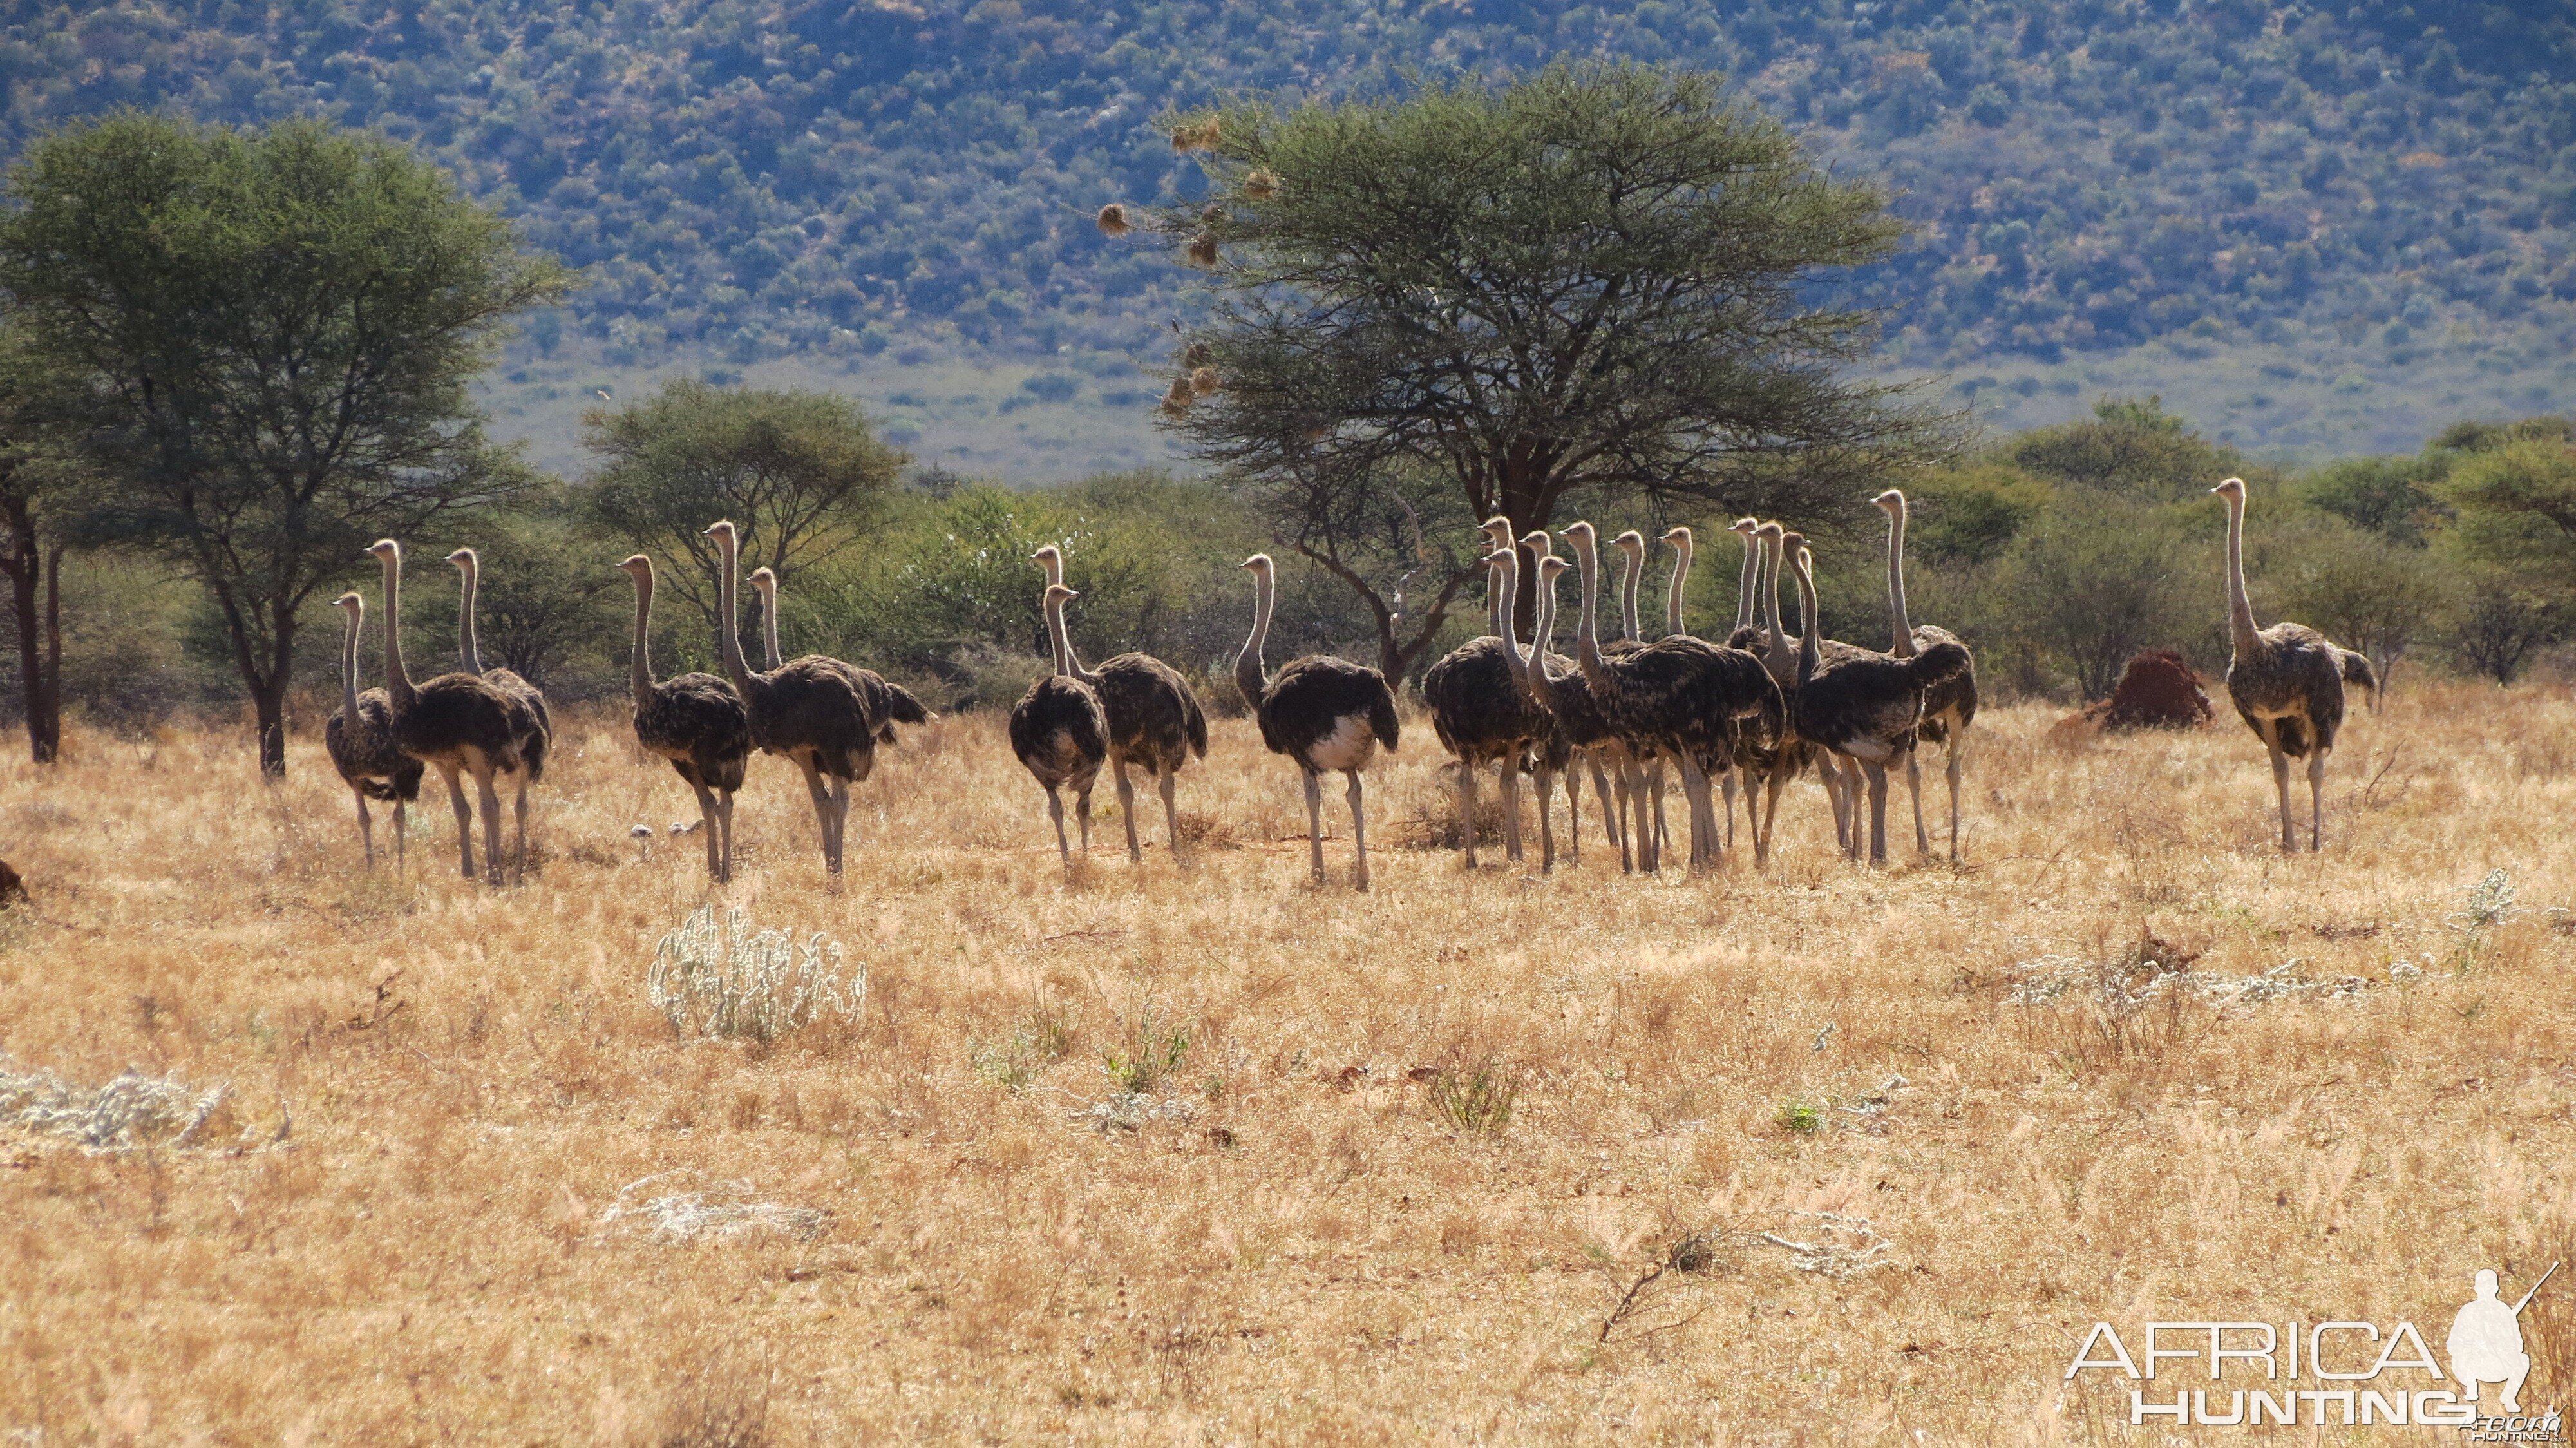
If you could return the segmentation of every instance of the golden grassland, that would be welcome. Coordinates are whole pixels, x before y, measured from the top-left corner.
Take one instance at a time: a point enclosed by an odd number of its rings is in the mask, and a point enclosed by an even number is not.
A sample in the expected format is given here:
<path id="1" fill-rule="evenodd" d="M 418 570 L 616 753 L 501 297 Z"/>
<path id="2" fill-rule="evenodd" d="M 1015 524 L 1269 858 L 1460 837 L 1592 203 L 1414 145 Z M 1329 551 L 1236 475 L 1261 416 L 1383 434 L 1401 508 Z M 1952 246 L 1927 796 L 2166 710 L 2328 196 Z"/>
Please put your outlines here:
<path id="1" fill-rule="evenodd" d="M 654 943 L 707 897 L 695 839 L 628 835 L 695 815 L 684 785 L 635 750 L 621 711 L 571 712 L 535 812 L 542 867 L 499 892 L 459 880 L 443 801 L 414 838 L 409 879 L 362 870 L 348 798 L 309 736 L 272 792 L 235 731 L 78 740 L 66 765 L 0 767 L 0 845 L 35 895 L 0 919 L 0 1052 L 94 1086 L 129 1068 L 234 1089 L 222 1120 L 189 1146 L 98 1153 L 34 1132 L 0 1133 L 0 1427 L 25 1442 L 791 1444 L 886 1440 L 2148 1442 L 2108 1383 L 2068 1394 L 2060 1375 L 2094 1320 L 2411 1318 L 2436 1340 L 2479 1265 L 2518 1288 L 2576 1248 L 2567 1154 L 2576 1084 L 2569 817 L 2576 808 L 2576 708 L 2559 692 L 2425 685 L 2352 723 L 2331 775 L 2326 852 L 2280 854 L 2261 750 L 2240 726 L 2052 744 L 2043 707 L 1993 709 L 1974 733 L 1966 862 L 1865 870 L 1837 859 L 1821 791 L 1794 787 L 1770 868 L 1624 878 L 1589 821 L 1581 864 L 1549 876 L 1421 846 L 1451 799 L 1427 726 L 1371 780 L 1378 889 L 1351 891 L 1346 823 L 1311 887 L 1295 773 L 1232 719 L 1181 786 L 1197 853 L 1179 869 L 1159 841 L 1130 869 L 1104 779 L 1091 855 L 1067 883 L 1035 789 L 984 716 L 912 731 L 855 795 L 847 879 L 825 881 L 801 785 L 779 761 L 755 760 L 732 898 L 763 924 L 836 937 L 870 981 L 864 1009 L 765 1046 L 680 1040 L 645 995 Z M 819 1228 L 662 1242 L 607 1216 L 630 1183 L 685 1171 L 825 1216 Z M 2192 979 L 2362 977 L 2364 987 L 2251 1003 L 2168 989 L 2134 1010 L 2088 988 L 2027 1005 L 2013 991 L 2048 956 L 2103 963 L 2118 986 L 2188 960 Z M 2553 1286 L 2525 1318 L 2538 1364 L 2523 1401 L 2576 1407 L 2576 1317 Z M 1099 1111 L 1142 1037 L 1178 1062 L 1119 1126 Z M 1763 1236 L 1863 1250 L 1873 1239 L 1811 1213 L 1865 1220 L 1887 1247 L 1850 1275 L 1809 1270 Z M 2489 869 L 2508 870 L 2520 910 L 2473 937 L 2457 916 Z"/>

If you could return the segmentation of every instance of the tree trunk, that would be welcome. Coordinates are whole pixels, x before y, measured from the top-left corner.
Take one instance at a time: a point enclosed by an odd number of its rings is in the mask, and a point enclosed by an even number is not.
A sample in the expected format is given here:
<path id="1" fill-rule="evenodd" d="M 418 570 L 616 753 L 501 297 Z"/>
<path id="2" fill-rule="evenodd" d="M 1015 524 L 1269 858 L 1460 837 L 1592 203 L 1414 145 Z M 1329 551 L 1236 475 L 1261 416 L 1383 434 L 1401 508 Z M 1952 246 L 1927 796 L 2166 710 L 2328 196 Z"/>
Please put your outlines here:
<path id="1" fill-rule="evenodd" d="M 6 572 L 12 584 L 12 609 L 17 636 L 27 733 L 33 762 L 52 763 L 59 754 L 60 717 L 59 545 L 49 550 L 40 545 L 31 505 L 23 497 L 0 501 L 0 514 L 10 529 L 8 553 L 0 556 L 0 572 Z M 40 590 L 44 595 L 44 605 L 40 612 Z"/>
<path id="2" fill-rule="evenodd" d="M 45 551 L 46 594 L 44 627 L 46 656 L 41 669 L 41 677 L 30 691 L 29 726 L 31 744 L 36 762 L 49 762 L 59 757 L 61 730 L 62 655 L 60 576 L 64 546 L 58 541 Z"/>

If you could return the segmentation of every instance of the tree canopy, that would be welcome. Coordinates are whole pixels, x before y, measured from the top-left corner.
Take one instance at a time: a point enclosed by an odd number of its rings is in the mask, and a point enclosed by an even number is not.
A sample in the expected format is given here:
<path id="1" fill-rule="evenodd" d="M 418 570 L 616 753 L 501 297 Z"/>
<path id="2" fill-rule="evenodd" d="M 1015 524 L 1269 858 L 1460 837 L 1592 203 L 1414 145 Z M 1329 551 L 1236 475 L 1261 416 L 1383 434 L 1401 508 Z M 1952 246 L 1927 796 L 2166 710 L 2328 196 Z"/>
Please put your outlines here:
<path id="1" fill-rule="evenodd" d="M 1149 232 L 1208 273 L 1214 298 L 1180 353 L 1191 378 L 1171 393 L 1171 423 L 1198 456 L 1281 496 L 1331 494 L 1305 513 L 1320 520 L 1410 468 L 1453 481 L 1468 512 L 1544 527 L 1571 493 L 1781 513 L 1807 521 L 1849 516 L 1870 477 L 1938 455 L 1951 440 L 1942 418 L 1890 386 L 1844 375 L 1877 341 L 1877 313 L 1827 300 L 1835 275 L 1888 256 L 1902 232 L 1877 187 L 1828 174 L 1781 124 L 1707 74 L 1649 66 L 1557 66 L 1511 82 L 1418 83 L 1401 97 L 1318 105 L 1257 99 L 1176 122 L 1199 152 L 1216 200 L 1141 211 Z M 1347 571 L 1319 521 L 1290 532 L 1290 545 Z M 1399 669 L 1414 652 L 1390 627 L 1380 650 Z M 1442 572 L 1454 580 L 1476 566 L 1453 555 Z M 1436 630 L 1439 604 L 1416 621 Z"/>
<path id="2" fill-rule="evenodd" d="M 589 482 L 588 507 L 595 524 L 639 550 L 692 560 L 695 567 L 666 570 L 669 586 L 699 608 L 711 628 L 717 625 L 716 552 L 703 530 L 717 519 L 731 519 L 739 530 L 744 564 L 769 567 L 786 584 L 798 570 L 829 557 L 865 530 L 908 457 L 879 440 L 863 411 L 845 398 L 815 392 L 717 387 L 695 379 L 674 379 L 639 401 L 593 410 L 585 419 L 586 445 L 600 461 Z"/>
<path id="3" fill-rule="evenodd" d="M 454 179 L 386 139 L 298 120 L 251 132 L 124 112 L 58 133 L 32 147 L 7 180 L 15 209 L 0 219 L 0 277 L 35 355 L 81 381 L 89 396 L 85 453 L 108 481 L 95 512 L 103 532 L 162 550 L 194 572 L 219 610 L 238 672 L 257 706 L 264 769 L 284 770 L 283 716 L 301 611 L 321 591 L 353 576 L 373 538 L 411 532 L 455 508 L 506 501 L 530 483 L 528 471 L 485 441 L 466 389 L 512 313 L 565 295 L 571 278 L 553 259 L 523 253 L 508 223 L 458 194 Z"/>

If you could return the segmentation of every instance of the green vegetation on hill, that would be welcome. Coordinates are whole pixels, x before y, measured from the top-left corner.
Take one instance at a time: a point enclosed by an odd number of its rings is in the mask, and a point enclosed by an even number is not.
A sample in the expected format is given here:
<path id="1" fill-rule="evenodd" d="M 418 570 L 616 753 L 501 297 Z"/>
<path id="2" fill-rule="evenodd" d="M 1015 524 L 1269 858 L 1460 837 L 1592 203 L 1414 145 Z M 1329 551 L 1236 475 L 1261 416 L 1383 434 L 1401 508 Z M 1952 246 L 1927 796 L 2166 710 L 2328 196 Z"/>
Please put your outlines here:
<path id="1" fill-rule="evenodd" d="M 1879 171 L 1905 190 L 1913 244 L 1863 281 L 1863 298 L 1892 306 L 1904 366 L 1992 367 L 2036 390 L 2034 367 L 2141 346 L 2262 349 L 2278 385 L 2358 393 L 2414 368 L 2492 380 L 2498 397 L 2566 357 L 2576 315 L 2576 21 L 2557 6 L 2274 6 L 2254 0 L 1758 0 L 1609 7 L 1531 0 L 1400 8 L 1356 0 L 1081 6 L 1054 0 L 540 4 L 527 0 L 129 0 L 13 7 L 0 34 L 0 149 L 12 156 L 44 128 L 119 105 L 174 106 L 200 117 L 248 122 L 311 111 L 415 141 L 591 277 L 567 317 L 538 319 L 532 338 L 629 368 L 690 350 L 746 361 L 792 353 L 943 355 L 965 346 L 1148 356 L 1161 323 L 1190 305 L 1170 267 L 1099 238 L 1087 216 L 1101 201 L 1189 195 L 1197 173 L 1152 126 L 1159 111 L 1254 87 L 1326 95 L 1402 82 L 1397 68 L 1524 69 L 1567 54 L 1664 60 L 1727 71 L 1840 163 Z"/>

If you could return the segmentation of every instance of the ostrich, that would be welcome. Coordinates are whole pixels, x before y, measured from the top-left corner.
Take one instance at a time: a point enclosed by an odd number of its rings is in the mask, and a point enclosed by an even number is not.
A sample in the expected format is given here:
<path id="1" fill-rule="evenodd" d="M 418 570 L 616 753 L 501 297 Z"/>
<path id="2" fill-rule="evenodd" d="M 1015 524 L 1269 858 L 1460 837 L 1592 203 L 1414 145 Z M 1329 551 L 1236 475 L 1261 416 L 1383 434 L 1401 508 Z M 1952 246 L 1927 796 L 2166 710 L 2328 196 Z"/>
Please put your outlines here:
<path id="1" fill-rule="evenodd" d="M 515 798 L 517 870 L 524 877 L 527 861 L 528 786 L 541 780 L 552 737 L 550 714 L 541 692 L 516 672 L 503 667 L 485 671 L 480 662 L 475 620 L 479 581 L 479 557 L 471 547 L 455 550 L 446 559 L 461 572 L 459 636 L 461 668 L 499 690 L 512 704 L 512 727 L 517 733 L 526 767 L 515 775 Z"/>
<path id="2" fill-rule="evenodd" d="M 1972 659 L 1968 671 L 1926 692 L 1919 736 L 1923 741 L 1944 744 L 1949 800 L 1949 859 L 1957 862 L 1960 821 L 1960 789 L 1965 735 L 1978 710 L 1978 693 Z M 1934 625 L 1912 626 L 1908 612 L 1903 565 L 1908 506 L 1902 491 L 1889 489 L 1872 501 L 1887 514 L 1890 522 L 1888 573 L 1894 657 L 1908 658 L 1937 643 L 1961 643 L 1954 633 Z M 1906 761 L 1907 780 L 1915 818 L 1918 852 L 1930 852 L 1922 811 L 1917 753 L 1909 750 Z"/>
<path id="3" fill-rule="evenodd" d="M 1684 623 L 1685 591 L 1695 556 L 1695 537 L 1689 526 L 1675 525 L 1659 539 L 1675 551 L 1674 569 L 1668 590 L 1666 637 L 1690 637 Z M 1734 813 L 1741 768 L 1729 767 L 1720 780 L 1725 826 L 1725 845 L 1734 847 Z M 1731 763 L 1739 767 L 1751 763 L 1756 747 L 1750 737 L 1739 734 Z M 1730 638 L 1727 647 L 1742 648 Z M 1751 798 L 1749 785 L 1746 798 Z"/>
<path id="4" fill-rule="evenodd" d="M 1089 849 L 1090 792 L 1108 752 L 1109 727 L 1102 704 L 1092 687 L 1073 675 L 1072 651 L 1063 615 L 1064 604 L 1079 594 L 1056 583 L 1046 588 L 1043 603 L 1054 657 L 1054 673 L 1035 681 L 1012 709 L 1007 725 L 1013 753 L 1047 791 L 1049 808 L 1065 869 L 1072 870 L 1060 789 L 1069 785 L 1076 793 L 1076 811 L 1085 851 Z"/>
<path id="5" fill-rule="evenodd" d="M 478 675 L 460 672 L 436 676 L 415 687 L 408 676 L 401 653 L 399 619 L 401 552 L 398 542 L 384 538 L 369 549 L 382 566 L 388 701 L 395 743 L 405 755 L 441 770 L 458 823 L 461 871 L 466 879 L 474 879 L 472 814 L 459 776 L 470 773 L 476 781 L 484 827 L 487 883 L 502 884 L 499 800 L 493 776 L 520 773 L 528 767 L 522 751 L 521 713 L 515 701 Z"/>
<path id="6" fill-rule="evenodd" d="M 1361 772 L 1381 748 L 1395 753 L 1401 732 L 1393 694 L 1380 671 L 1331 656 L 1309 655 L 1290 662 L 1273 675 L 1265 675 L 1263 652 L 1275 602 L 1275 564 L 1268 554 L 1254 554 L 1241 566 L 1255 575 L 1256 611 L 1252 632 L 1234 664 L 1235 683 L 1258 720 L 1264 743 L 1272 752 L 1288 756 L 1301 770 L 1309 817 L 1312 872 L 1319 884 L 1325 877 L 1321 841 L 1321 773 L 1344 772 L 1354 829 L 1357 889 L 1369 888 Z"/>
<path id="7" fill-rule="evenodd" d="M 1913 749 L 1925 693 L 1969 671 L 1969 652 L 1955 641 L 1937 642 L 1906 659 L 1845 645 L 1829 648 L 1819 636 L 1817 599 L 1805 539 L 1793 533 L 1784 538 L 1785 551 L 1797 578 L 1803 612 L 1795 716 L 1798 733 L 1827 751 L 1856 760 L 1868 784 L 1871 810 L 1869 855 L 1873 864 L 1885 863 L 1886 762 Z M 1847 857 L 1858 858 L 1859 826 L 1855 810 L 1845 846 Z"/>
<path id="8" fill-rule="evenodd" d="M 881 688 L 871 692 L 863 683 L 875 675 L 833 659 L 807 655 L 757 675 L 749 670 L 738 639 L 738 534 L 730 521 L 719 521 L 705 530 L 720 550 L 718 645 L 726 674 L 745 703 L 751 742 L 765 752 L 790 758 L 802 770 L 817 817 L 827 874 L 838 876 L 842 871 L 849 783 L 868 778 L 893 697 Z"/>
<path id="9" fill-rule="evenodd" d="M 1784 717 L 1780 692 L 1753 656 L 1685 636 L 1658 640 L 1617 655 L 1604 654 L 1597 633 L 1598 560 L 1595 530 L 1580 520 L 1563 531 L 1576 548 L 1584 594 L 1577 665 L 1600 700 L 1613 728 L 1638 750 L 1657 749 L 1679 761 L 1692 818 L 1692 867 L 1718 859 L 1720 846 L 1709 799 L 1707 772 L 1728 767 L 1735 734 L 1749 721 L 1763 738 L 1778 738 Z M 1640 825 L 1641 854 L 1650 873 L 1659 864 L 1659 853 Z"/>
<path id="10" fill-rule="evenodd" d="M 1549 639 L 1541 638 L 1530 660 L 1519 657 L 1515 640 L 1514 675 L 1554 719 L 1556 735 L 1573 748 L 1582 750 L 1596 758 L 1609 757 L 1617 762 L 1624 783 L 1636 759 L 1619 737 L 1591 684 L 1575 660 L 1546 651 Z M 1519 540 L 1539 564 L 1541 621 L 1553 619 L 1553 600 L 1547 590 L 1555 575 L 1572 565 L 1552 556 L 1550 535 L 1538 529 Z M 1489 560 L 1504 564 L 1509 572 L 1508 593 L 1518 594 L 1518 551 L 1504 549 Z M 1636 869 L 1627 834 L 1617 834 L 1623 872 Z M 1596 787 L 1606 811 L 1614 810 L 1610 791 L 1596 774 Z"/>
<path id="11" fill-rule="evenodd" d="M 734 795 L 743 785 L 751 743 L 748 713 L 742 698 L 725 679 L 702 672 L 687 673 L 656 683 L 649 662 L 649 632 L 655 580 L 650 558 L 637 553 L 619 564 L 634 584 L 636 605 L 631 661 L 631 692 L 635 735 L 643 748 L 668 760 L 697 797 L 705 827 L 708 875 L 720 882 L 730 881 Z"/>
<path id="12" fill-rule="evenodd" d="M 1796 723 L 1795 695 L 1799 686 L 1798 655 L 1782 625 L 1779 592 L 1786 529 L 1776 521 L 1759 523 L 1752 534 L 1756 555 L 1756 592 L 1761 608 L 1755 652 L 1789 701 L 1789 727 L 1776 749 L 1769 752 L 1762 772 L 1767 781 L 1756 854 L 1765 853 L 1774 831 L 1779 797 L 1787 784 L 1813 764 L 1835 815 L 1838 848 L 1848 848 L 1850 821 L 1844 776 L 1836 758 L 1799 733 Z M 1850 645 L 1822 639 L 1819 650 L 1829 657 L 1851 649 Z"/>
<path id="13" fill-rule="evenodd" d="M 1665 820 L 1664 760 L 1652 751 L 1640 755 L 1629 741 L 1614 741 L 1609 752 L 1619 771 L 1631 830 L 1648 827 L 1645 818 L 1649 813 L 1658 853 L 1668 838 Z M 1621 611 L 1621 637 L 1601 644 L 1604 654 L 1623 654 L 1644 644 L 1638 602 L 1647 546 L 1641 532 L 1627 529 L 1609 541 L 1622 554 Z M 1538 550 L 1538 557 L 1550 556 L 1551 548 Z"/>
<path id="14" fill-rule="evenodd" d="M 893 745 L 899 742 L 894 723 L 925 724 L 932 716 L 925 706 L 908 690 L 873 672 L 827 656 L 813 655 L 804 657 L 844 671 L 869 705 L 870 712 L 881 719 L 875 738 L 880 745 Z M 778 619 L 780 610 L 778 578 L 768 567 L 756 569 L 747 580 L 762 597 L 765 670 L 774 671 L 781 666 Z"/>
<path id="15" fill-rule="evenodd" d="M 1554 779 L 1545 750 L 1555 722 L 1522 688 L 1511 654 L 1515 592 L 1502 555 L 1510 549 L 1511 524 L 1498 516 L 1482 526 L 1490 549 L 1486 557 L 1489 634 L 1468 641 L 1431 665 L 1422 676 L 1421 689 L 1439 743 L 1457 759 L 1457 790 L 1465 865 L 1476 869 L 1476 800 L 1478 775 L 1488 766 L 1499 765 L 1506 857 L 1514 862 L 1523 858 L 1518 777 L 1524 755 L 1536 750 L 1544 870 L 1553 867 L 1553 840 L 1547 812 Z"/>
<path id="16" fill-rule="evenodd" d="M 1108 725 L 1109 760 L 1122 812 L 1131 864 L 1142 862 L 1128 766 L 1134 763 L 1154 778 L 1166 813 L 1168 839 L 1175 862 L 1183 860 L 1176 805 L 1177 775 L 1191 758 L 1206 758 L 1209 732 L 1201 705 L 1182 676 L 1157 658 L 1134 650 L 1113 656 L 1087 670 L 1067 643 L 1066 658 L 1073 676 L 1091 687 L 1099 699 Z M 1038 549 L 1032 558 L 1046 571 L 1050 587 L 1063 584 L 1062 551 L 1051 543 Z"/>
<path id="17" fill-rule="evenodd" d="M 334 601 L 347 617 L 342 654 L 343 700 L 325 724 L 326 750 L 341 778 L 350 785 L 355 797 L 367 866 L 373 867 L 372 824 L 367 800 L 392 801 L 396 837 L 398 874 L 403 867 L 407 852 L 407 803 L 417 799 L 424 772 L 423 763 L 404 754 L 395 742 L 388 693 L 381 687 L 360 692 L 357 686 L 358 646 L 364 612 L 362 596 L 350 591 Z"/>
<path id="18" fill-rule="evenodd" d="M 2233 651 L 2226 684 L 2238 713 L 2267 746 L 2276 785 L 2284 851 L 2296 850 L 2289 780 L 2289 759 L 2305 757 L 2311 792 L 2311 852 L 2322 849 L 2322 779 L 2343 718 L 2345 685 L 2354 684 L 2376 691 L 2377 678 L 2365 655 L 2339 647 L 2315 629 L 2288 621 L 2258 631 L 2247 594 L 2241 553 L 2247 490 L 2242 478 L 2228 478 L 2211 490 L 2223 500 L 2228 510 L 2227 587 Z"/>
<path id="19" fill-rule="evenodd" d="M 1733 626 L 1727 639 L 1728 645 L 1761 655 L 1767 652 L 1767 640 L 1756 613 L 1762 551 L 1758 538 L 1760 523 L 1748 515 L 1737 520 L 1727 530 L 1744 538 L 1745 555 L 1739 574 L 1739 600 Z"/>

